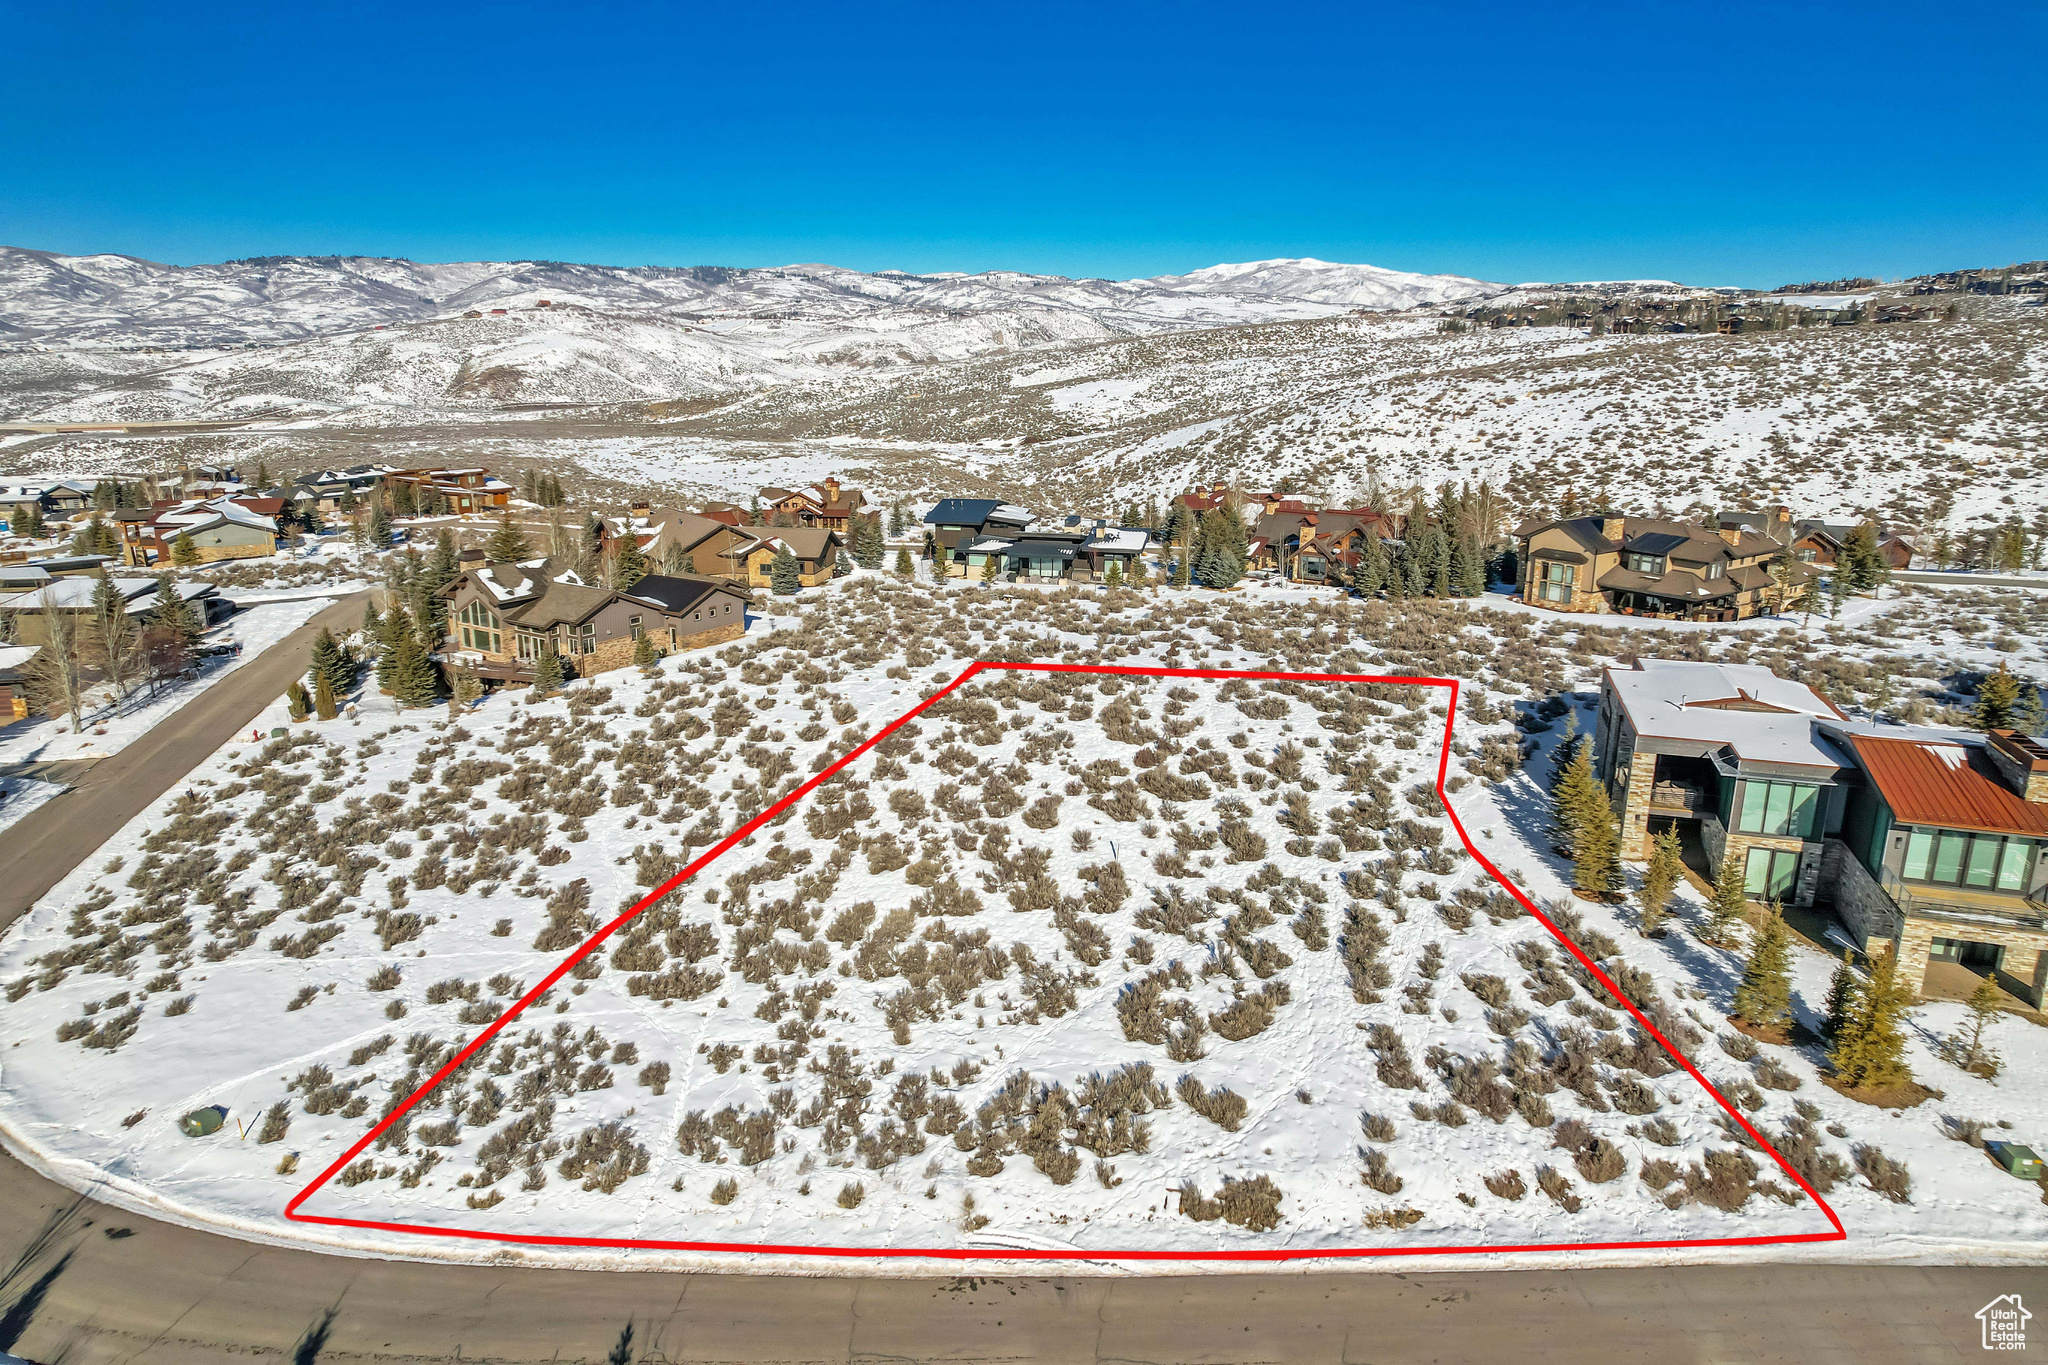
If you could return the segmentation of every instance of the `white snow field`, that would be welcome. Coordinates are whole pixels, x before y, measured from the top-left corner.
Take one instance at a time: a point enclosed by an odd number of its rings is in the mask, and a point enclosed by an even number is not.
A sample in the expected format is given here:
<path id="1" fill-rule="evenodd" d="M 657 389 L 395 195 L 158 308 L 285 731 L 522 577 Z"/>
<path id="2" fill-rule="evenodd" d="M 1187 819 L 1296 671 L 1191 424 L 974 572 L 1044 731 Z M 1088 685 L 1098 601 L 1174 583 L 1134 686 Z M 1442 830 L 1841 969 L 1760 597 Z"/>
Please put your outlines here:
<path id="1" fill-rule="evenodd" d="M 546 702 L 500 694 L 459 719 L 365 698 L 362 717 L 222 750 L 51 894 L 0 943 L 0 1140 L 59 1177 L 159 1215 L 372 1254 L 603 1264 L 826 1269 L 799 1248 L 1085 1258 L 1064 1270 L 1112 1273 L 1137 1254 L 1288 1254 L 1826 1235 L 1829 1219 L 1459 846 L 1434 796 L 1444 696 L 1413 686 L 983 673 L 617 932 L 303 1204 L 301 1214 L 427 1230 L 289 1223 L 285 1203 L 623 908 L 978 659 L 1463 678 L 1446 792 L 1476 845 L 1540 901 L 1827 1197 L 1848 1238 L 1796 1246 L 1562 1250 L 1538 1261 L 1810 1256 L 2038 1261 L 2048 1240 L 2048 1203 L 1944 1127 L 2004 1121 L 2022 1142 L 2047 1130 L 2044 1030 L 2014 1018 L 1992 1031 L 2008 1067 L 1997 1083 L 1969 1077 L 1933 1053 L 1961 1006 L 1917 1011 L 1911 1062 L 1942 1098 L 1890 1114 L 1828 1091 L 1812 1048 L 1766 1046 L 1745 1062 L 1719 1044 L 1741 956 L 1697 941 L 1691 892 L 1665 938 L 1637 935 L 1631 909 L 1571 903 L 1542 834 L 1552 721 L 1518 744 L 1516 708 L 1579 689 L 1603 660 L 1661 637 L 1474 609 L 1353 603 L 1285 594 L 942 588 L 868 574 L 805 595 L 737 645 L 605 675 Z M 1910 1204 L 1888 1200 L 1857 1172 L 1872 1151 L 1906 1164 Z M 1831 962 L 1801 949 L 1798 1013 L 1814 1026 Z M 1763 662 L 1812 640 L 1682 637 Z M 228 1110 L 221 1132 L 182 1137 L 180 1116 L 213 1104 Z M 1515 1255 L 1469 1252 L 1452 1264 L 1522 1265 Z"/>

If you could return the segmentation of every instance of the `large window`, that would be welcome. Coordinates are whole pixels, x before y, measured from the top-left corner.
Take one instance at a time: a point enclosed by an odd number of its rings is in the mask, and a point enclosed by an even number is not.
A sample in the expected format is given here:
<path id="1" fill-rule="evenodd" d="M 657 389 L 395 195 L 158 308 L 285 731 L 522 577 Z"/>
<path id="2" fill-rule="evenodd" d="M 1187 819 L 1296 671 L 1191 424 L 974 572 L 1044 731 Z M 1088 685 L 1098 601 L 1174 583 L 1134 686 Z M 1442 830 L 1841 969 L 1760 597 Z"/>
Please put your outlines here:
<path id="1" fill-rule="evenodd" d="M 517 633 L 516 640 L 517 657 L 521 660 L 531 662 L 538 661 L 547 650 L 550 638 L 548 635 L 522 630 Z"/>
<path id="2" fill-rule="evenodd" d="M 1736 816 L 1736 827 L 1738 832 L 1807 839 L 1813 835 L 1818 806 L 1819 787 L 1803 784 L 1751 780 L 1744 781 Z"/>
<path id="3" fill-rule="evenodd" d="M 1021 562 L 1024 576 L 1034 579 L 1059 579 L 1064 577 L 1064 562 L 1058 558 L 1035 558 Z"/>
<path id="4" fill-rule="evenodd" d="M 502 652 L 500 620 L 478 599 L 464 607 L 459 614 L 461 644 L 465 648 L 494 654 Z"/>
<path id="5" fill-rule="evenodd" d="M 2021 893 L 2026 890 L 2035 844 L 2029 840 L 1999 835 L 1946 830 L 1914 829 L 1909 838 L 1903 871 L 1906 880 Z"/>
<path id="6" fill-rule="evenodd" d="M 1747 854 L 1745 866 L 1745 893 L 1754 899 L 1782 902 L 1789 898 L 1795 886 L 1799 855 L 1793 852 L 1763 848 L 1751 848 Z"/>
<path id="7" fill-rule="evenodd" d="M 1535 567 L 1539 576 L 1538 587 L 1539 600 L 1554 602 L 1569 602 L 1576 579 L 1576 569 L 1572 565 L 1550 561 L 1538 561 Z"/>
<path id="8" fill-rule="evenodd" d="M 1626 555 L 1626 567 L 1633 572 L 1653 577 L 1661 576 L 1665 570 L 1665 559 L 1661 556 L 1633 553 Z"/>

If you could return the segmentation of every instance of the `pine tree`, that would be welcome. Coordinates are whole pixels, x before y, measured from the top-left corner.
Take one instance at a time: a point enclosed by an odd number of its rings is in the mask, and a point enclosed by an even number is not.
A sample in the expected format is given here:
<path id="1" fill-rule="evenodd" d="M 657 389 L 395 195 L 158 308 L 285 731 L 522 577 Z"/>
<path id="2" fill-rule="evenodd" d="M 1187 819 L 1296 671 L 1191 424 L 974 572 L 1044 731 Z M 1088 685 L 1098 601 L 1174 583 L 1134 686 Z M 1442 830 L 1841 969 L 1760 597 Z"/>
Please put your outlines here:
<path id="1" fill-rule="evenodd" d="M 1850 954 L 1846 949 L 1832 977 L 1824 1002 L 1822 1032 L 1830 1038 L 1835 1037 L 1855 1009 L 1861 994 L 1862 986 L 1850 962 Z"/>
<path id="2" fill-rule="evenodd" d="M 772 591 L 779 596 L 795 595 L 801 588 L 800 565 L 786 543 L 780 543 L 771 565 L 770 579 Z"/>
<path id="3" fill-rule="evenodd" d="M 643 578 L 648 575 L 649 567 L 645 554 L 638 546 L 636 537 L 629 530 L 620 539 L 613 565 L 612 586 L 617 591 L 628 591 Z"/>
<path id="4" fill-rule="evenodd" d="M 2002 993 L 1991 976 L 1985 975 L 1966 1000 L 1970 1016 L 1957 1032 L 1945 1040 L 1943 1050 L 1950 1060 L 1969 1073 L 1988 1079 L 1995 1078 L 2002 1068 L 2002 1060 L 1998 1052 L 1987 1045 L 1984 1040 L 1989 1027 L 2001 1018 L 2003 1007 Z"/>
<path id="5" fill-rule="evenodd" d="M 1149 585 L 1148 571 L 1142 554 L 1132 556 L 1126 580 L 1127 585 L 1133 588 L 1143 588 Z"/>
<path id="6" fill-rule="evenodd" d="M 1733 998 L 1732 1016 L 1756 1028 L 1774 1031 L 1790 1026 L 1791 1014 L 1790 949 L 1788 929 L 1778 907 L 1774 904 L 1767 907 L 1764 921 L 1755 936 L 1742 978 Z"/>
<path id="7" fill-rule="evenodd" d="M 907 578 L 911 576 L 915 571 L 908 547 L 899 547 L 897 554 L 894 570 L 897 575 Z"/>
<path id="8" fill-rule="evenodd" d="M 1792 604 L 1792 608 L 1802 613 L 1802 628 L 1809 624 L 1812 616 L 1824 609 L 1824 604 L 1819 573 L 1809 573 L 1796 599 Z"/>
<path id="9" fill-rule="evenodd" d="M 1124 587 L 1124 578 L 1121 559 L 1111 558 L 1108 563 L 1104 575 L 1104 583 L 1107 588 L 1114 589 Z"/>
<path id="10" fill-rule="evenodd" d="M 1585 781 L 1591 785 L 1591 792 L 1577 833 L 1574 884 L 1576 890 L 1588 898 L 1605 900 L 1621 887 L 1623 880 L 1619 857 L 1619 839 L 1612 807 L 1590 770 L 1590 764 L 1582 750 L 1580 762 L 1585 765 Z"/>
<path id="11" fill-rule="evenodd" d="M 653 638 L 650 634 L 644 632 L 635 639 L 632 662 L 643 670 L 652 669 L 660 656 L 655 646 Z"/>
<path id="12" fill-rule="evenodd" d="M 317 636 L 311 650 L 308 675 L 317 680 L 323 680 L 335 696 L 345 695 L 353 687 L 356 676 L 355 664 L 339 644 L 329 629 L 323 627 Z"/>
<path id="13" fill-rule="evenodd" d="M 367 530 L 371 548 L 380 553 L 390 548 L 393 534 L 393 527 L 390 515 L 381 499 L 373 499 L 370 504 L 367 520 Z"/>
<path id="14" fill-rule="evenodd" d="M 335 720 L 339 714 L 333 689 L 327 676 L 322 674 L 317 676 L 313 697 L 315 713 L 321 721 Z"/>
<path id="15" fill-rule="evenodd" d="M 12 528 L 17 534 L 30 539 L 42 539 L 47 533 L 47 527 L 40 506 L 35 503 L 29 503 L 23 509 L 16 525 Z"/>
<path id="16" fill-rule="evenodd" d="M 1866 520 L 1854 529 L 1838 560 L 1837 571 L 1846 574 L 1848 591 L 1862 592 L 1878 585 L 1889 577 L 1889 569 L 1878 547 L 1875 526 Z"/>
<path id="17" fill-rule="evenodd" d="M 2016 728 L 2022 683 L 2008 671 L 2002 659 L 1996 671 L 1987 676 L 1979 688 L 1977 701 L 1972 714 L 1972 725 L 1983 731 Z"/>
<path id="18" fill-rule="evenodd" d="M 196 546 L 187 533 L 181 531 L 173 539 L 171 545 L 171 560 L 174 565 L 181 567 L 189 567 L 200 562 L 201 556 Z"/>
<path id="19" fill-rule="evenodd" d="M 561 660 L 550 643 L 543 645 L 541 654 L 535 665 L 534 692 L 545 697 L 561 690 L 564 685 L 564 671 Z"/>
<path id="20" fill-rule="evenodd" d="M 196 607 L 185 599 L 172 575 L 162 572 L 157 579 L 157 590 L 150 613 L 151 625 L 167 632 L 187 648 L 196 643 L 204 632 L 204 624 Z"/>
<path id="21" fill-rule="evenodd" d="M 1169 577 L 1170 585 L 1177 588 L 1186 588 L 1190 582 L 1190 572 L 1187 552 L 1183 550 L 1173 555 Z"/>
<path id="22" fill-rule="evenodd" d="M 980 578 L 985 582 L 996 582 L 1000 577 L 1002 570 L 1002 556 L 994 551 L 985 555 Z"/>
<path id="23" fill-rule="evenodd" d="M 1576 861 L 1581 834 L 1591 816 L 1593 802 L 1606 800 L 1591 770 L 1589 757 L 1582 749 L 1568 757 L 1558 755 L 1565 760 L 1558 766 L 1556 779 L 1552 786 L 1552 804 L 1550 833 L 1553 846 L 1563 857 Z"/>
<path id="24" fill-rule="evenodd" d="M 1907 992 L 1898 979 L 1894 955 L 1887 946 L 1874 950 L 1870 959 L 1870 976 L 1849 1013 L 1837 1031 L 1829 1056 L 1830 1068 L 1846 1087 L 1861 1089 L 1887 1089 L 1912 1079 L 1904 1060 L 1905 1040 L 1902 1026 L 1908 1010 Z"/>
<path id="25" fill-rule="evenodd" d="M 493 563 L 517 562 L 531 557 L 532 549 L 529 539 L 521 529 L 513 524 L 508 512 L 501 515 L 497 527 L 484 545 L 486 561 Z"/>
<path id="26" fill-rule="evenodd" d="M 365 599 L 364 614 L 361 627 L 365 639 L 376 640 L 382 638 L 383 623 L 373 596 Z"/>
<path id="27" fill-rule="evenodd" d="M 1680 838 L 1675 827 L 1668 826 L 1651 839 L 1650 854 L 1642 889 L 1640 931 L 1647 936 L 1660 936 L 1671 898 L 1684 875 Z"/>
<path id="28" fill-rule="evenodd" d="M 1744 859 L 1731 849 L 1722 861 L 1708 906 L 1708 919 L 1701 936 L 1706 942 L 1725 947 L 1732 939 L 1735 927 L 1743 921 L 1747 910 Z"/>
<path id="29" fill-rule="evenodd" d="M 311 703 L 303 683 L 295 678 L 286 688 L 286 696 L 289 718 L 297 723 L 309 719 Z"/>
<path id="30" fill-rule="evenodd" d="M 390 692 L 401 705 L 422 706 L 433 704 L 438 690 L 438 675 L 430 656 L 414 633 L 406 630 L 390 652 L 387 661 Z"/>

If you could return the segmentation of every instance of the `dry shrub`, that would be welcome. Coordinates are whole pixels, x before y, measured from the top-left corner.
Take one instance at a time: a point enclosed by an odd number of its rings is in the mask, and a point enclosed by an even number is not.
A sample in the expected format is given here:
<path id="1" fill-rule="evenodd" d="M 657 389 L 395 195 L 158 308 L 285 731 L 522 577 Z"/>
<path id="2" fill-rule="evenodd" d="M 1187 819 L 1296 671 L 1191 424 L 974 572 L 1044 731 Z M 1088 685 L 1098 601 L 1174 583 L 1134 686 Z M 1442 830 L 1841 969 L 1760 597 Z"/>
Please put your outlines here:
<path id="1" fill-rule="evenodd" d="M 1518 1201 L 1526 1195 L 1527 1187 L 1522 1175 L 1516 1168 L 1483 1177 L 1483 1182 L 1488 1191 L 1498 1197 L 1512 1201 Z"/>
<path id="2" fill-rule="evenodd" d="M 1236 1131 L 1248 1112 L 1248 1104 L 1245 1099 L 1221 1085 L 1207 1090 L 1191 1075 L 1183 1075 L 1176 1087 L 1176 1092 L 1184 1103 L 1200 1115 L 1228 1131 Z"/>
<path id="3" fill-rule="evenodd" d="M 1282 1218 L 1278 1208 L 1284 1192 L 1267 1176 L 1260 1175 L 1248 1180 L 1227 1179 L 1215 1199 L 1207 1199 L 1192 1185 L 1183 1185 L 1179 1192 L 1179 1212 L 1197 1221 L 1213 1221 L 1219 1218 L 1232 1224 L 1256 1231 L 1266 1231 L 1277 1227 Z"/>
<path id="4" fill-rule="evenodd" d="M 1399 1193 L 1404 1184 L 1402 1178 L 1392 1173 L 1387 1155 L 1381 1148 L 1366 1148 L 1364 1152 L 1365 1167 L 1362 1176 L 1363 1183 L 1380 1193 L 1390 1195 Z"/>
<path id="5" fill-rule="evenodd" d="M 716 1183 L 710 1193 L 710 1199 L 715 1205 L 724 1206 L 732 1204 L 736 1198 L 739 1186 L 735 1178 L 727 1177 Z"/>
<path id="6" fill-rule="evenodd" d="M 1910 1204 L 1911 1179 L 1905 1164 L 1888 1157 L 1873 1144 L 1861 1144 L 1852 1148 L 1852 1154 L 1858 1172 L 1862 1174 L 1872 1189 L 1895 1203 Z"/>

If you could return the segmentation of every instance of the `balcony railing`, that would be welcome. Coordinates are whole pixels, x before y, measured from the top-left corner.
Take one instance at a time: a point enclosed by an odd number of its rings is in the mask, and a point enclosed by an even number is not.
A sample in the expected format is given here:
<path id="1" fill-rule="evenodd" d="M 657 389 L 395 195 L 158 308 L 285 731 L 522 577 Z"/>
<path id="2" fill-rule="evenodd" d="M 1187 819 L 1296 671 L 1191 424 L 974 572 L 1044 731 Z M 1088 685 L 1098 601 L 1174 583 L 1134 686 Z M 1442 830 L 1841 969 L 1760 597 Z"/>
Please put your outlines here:
<path id="1" fill-rule="evenodd" d="M 1905 914 L 1982 921 L 1995 920 L 2035 930 L 2048 930 L 2048 900 L 2040 891 L 2032 894 L 1960 887 L 1929 886 L 1907 882 L 1888 868 L 1879 879 L 1883 890 Z"/>
<path id="2" fill-rule="evenodd" d="M 1665 809 L 1681 809 L 1695 813 L 1711 807 L 1711 800 L 1708 794 L 1701 789 L 1674 782 L 1657 782 L 1652 785 L 1650 793 L 1650 805 Z"/>

